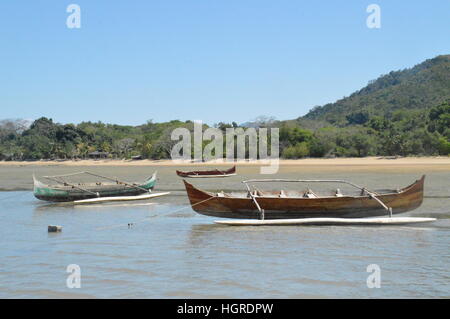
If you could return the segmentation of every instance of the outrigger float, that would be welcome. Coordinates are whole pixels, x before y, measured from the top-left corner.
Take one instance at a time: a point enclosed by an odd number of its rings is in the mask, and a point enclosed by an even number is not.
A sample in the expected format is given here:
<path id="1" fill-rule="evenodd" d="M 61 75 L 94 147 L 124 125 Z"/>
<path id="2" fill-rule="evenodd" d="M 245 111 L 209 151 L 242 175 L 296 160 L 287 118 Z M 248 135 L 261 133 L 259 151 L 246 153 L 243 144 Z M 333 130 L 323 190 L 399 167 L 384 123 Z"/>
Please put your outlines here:
<path id="1" fill-rule="evenodd" d="M 74 204 L 84 204 L 114 201 L 119 201 L 142 200 L 166 195 L 170 192 L 158 193 L 151 193 L 156 184 L 156 172 L 143 183 L 132 183 L 121 181 L 117 179 L 104 176 L 88 172 L 80 172 L 66 175 L 42 176 L 46 179 L 57 183 L 49 185 L 39 181 L 33 174 L 34 190 L 34 196 L 41 200 L 53 202 L 70 202 Z M 68 182 L 66 178 L 68 177 L 82 174 L 89 175 L 108 180 L 108 182 L 82 183 L 76 183 Z"/>
<path id="2" fill-rule="evenodd" d="M 216 223 L 230 225 L 250 225 L 254 226 L 263 225 L 339 224 L 403 224 L 435 221 L 434 218 L 396 217 L 391 215 L 408 212 L 422 205 L 425 175 L 409 186 L 400 189 L 371 191 L 366 188 L 344 180 L 303 180 L 281 179 L 259 179 L 243 181 L 247 188 L 247 192 L 239 193 L 215 193 L 203 191 L 184 181 L 186 189 L 192 208 L 197 212 L 204 215 L 225 218 L 230 218 L 234 220 L 226 220 L 216 221 Z M 309 189 L 303 192 L 295 191 L 262 191 L 250 188 L 249 184 L 258 183 L 271 183 L 273 182 L 300 183 L 337 183 L 349 185 L 357 189 L 357 194 L 343 194 L 338 188 L 333 194 L 319 195 Z M 387 214 L 389 217 L 379 217 Z"/>

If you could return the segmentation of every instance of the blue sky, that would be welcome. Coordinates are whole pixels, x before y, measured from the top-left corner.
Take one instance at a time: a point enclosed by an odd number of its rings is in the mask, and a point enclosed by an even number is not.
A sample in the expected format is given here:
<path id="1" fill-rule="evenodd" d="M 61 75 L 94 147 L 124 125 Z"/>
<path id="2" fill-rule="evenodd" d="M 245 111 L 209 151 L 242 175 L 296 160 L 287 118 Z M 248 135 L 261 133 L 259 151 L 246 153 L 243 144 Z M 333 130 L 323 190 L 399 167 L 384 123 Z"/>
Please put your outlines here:
<path id="1" fill-rule="evenodd" d="M 135 125 L 151 120 L 158 121 L 197 119 L 212 124 L 220 121 L 241 123 L 261 115 L 274 116 L 278 119 L 292 119 L 305 114 L 313 106 L 335 101 L 366 85 L 368 81 L 390 71 L 409 67 L 440 54 L 450 54 L 450 0 L 423 1 L 389 0 L 310 1 L 290 0 L 160 0 L 142 1 L 64 0 L 8 1 L 0 2 L 0 118 L 16 118 L 35 119 L 44 115 L 62 123 L 78 123 L 86 120 Z M 367 6 L 373 3 L 381 6 L 381 29 L 370 29 L 366 27 Z M 81 29 L 66 28 L 67 7 L 72 2 L 81 7 Z"/>

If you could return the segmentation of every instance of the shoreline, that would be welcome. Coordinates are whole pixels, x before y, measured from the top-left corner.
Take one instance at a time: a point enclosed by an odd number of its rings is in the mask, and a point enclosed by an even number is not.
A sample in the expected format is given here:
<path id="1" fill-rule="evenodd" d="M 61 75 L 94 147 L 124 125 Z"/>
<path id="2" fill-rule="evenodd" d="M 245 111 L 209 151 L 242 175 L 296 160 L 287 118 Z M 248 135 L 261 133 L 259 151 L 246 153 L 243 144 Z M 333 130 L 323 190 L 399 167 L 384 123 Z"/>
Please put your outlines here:
<path id="1" fill-rule="evenodd" d="M 202 162 L 162 160 L 116 160 L 108 159 L 96 160 L 91 159 L 87 160 L 39 161 L 0 161 L 0 166 L 161 166 L 165 167 L 176 166 L 190 166 L 194 167 L 205 166 L 230 166 L 234 165 L 241 166 L 264 166 L 269 165 L 269 161 L 218 161 Z M 311 158 L 291 160 L 285 159 L 279 159 L 279 166 L 375 166 L 434 166 L 436 165 L 450 168 L 450 157 L 399 157 L 395 158 L 383 157 L 366 157 L 362 158 Z"/>

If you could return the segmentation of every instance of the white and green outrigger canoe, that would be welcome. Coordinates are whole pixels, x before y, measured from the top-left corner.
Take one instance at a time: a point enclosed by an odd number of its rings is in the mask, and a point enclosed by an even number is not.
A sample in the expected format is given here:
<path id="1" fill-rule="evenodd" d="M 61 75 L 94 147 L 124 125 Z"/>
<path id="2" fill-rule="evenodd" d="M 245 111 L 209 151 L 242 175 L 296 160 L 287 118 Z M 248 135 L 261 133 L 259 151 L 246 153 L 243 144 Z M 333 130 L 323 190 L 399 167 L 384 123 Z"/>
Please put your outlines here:
<path id="1" fill-rule="evenodd" d="M 56 202 L 71 202 L 96 198 L 123 197 L 137 196 L 150 193 L 155 186 L 156 182 L 156 172 L 148 179 L 142 183 L 131 183 L 87 172 L 83 172 L 66 175 L 46 176 L 43 178 L 56 182 L 55 184 L 49 185 L 39 181 L 33 174 L 34 188 L 34 196 L 41 200 Z M 108 182 L 84 183 L 74 183 L 66 182 L 65 177 L 81 174 L 86 174 L 108 180 Z"/>

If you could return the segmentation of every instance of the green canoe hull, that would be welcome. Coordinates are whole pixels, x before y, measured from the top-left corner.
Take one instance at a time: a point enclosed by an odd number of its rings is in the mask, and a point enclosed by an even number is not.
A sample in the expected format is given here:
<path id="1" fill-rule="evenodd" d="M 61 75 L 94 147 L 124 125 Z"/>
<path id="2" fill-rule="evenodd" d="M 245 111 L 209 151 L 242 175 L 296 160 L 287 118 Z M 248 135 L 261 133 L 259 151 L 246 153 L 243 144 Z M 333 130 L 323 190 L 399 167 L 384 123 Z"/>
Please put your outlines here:
<path id="1" fill-rule="evenodd" d="M 48 186 L 34 179 L 34 195 L 37 199 L 54 202 L 69 202 L 79 200 L 103 197 L 128 196 L 135 196 L 150 192 L 156 186 L 156 173 L 151 178 L 142 184 L 133 186 L 123 184 L 111 185 L 101 185 L 90 187 L 85 187 L 84 190 L 71 186 Z"/>

